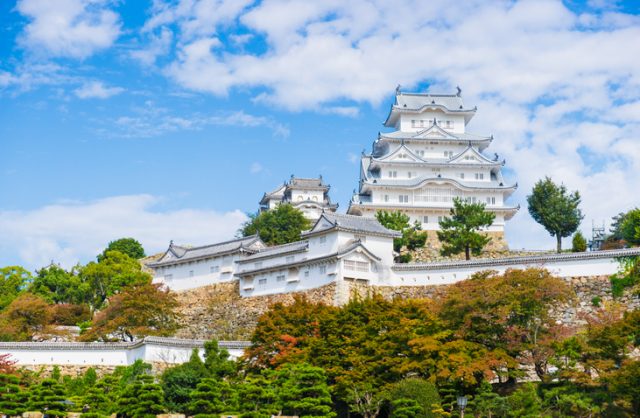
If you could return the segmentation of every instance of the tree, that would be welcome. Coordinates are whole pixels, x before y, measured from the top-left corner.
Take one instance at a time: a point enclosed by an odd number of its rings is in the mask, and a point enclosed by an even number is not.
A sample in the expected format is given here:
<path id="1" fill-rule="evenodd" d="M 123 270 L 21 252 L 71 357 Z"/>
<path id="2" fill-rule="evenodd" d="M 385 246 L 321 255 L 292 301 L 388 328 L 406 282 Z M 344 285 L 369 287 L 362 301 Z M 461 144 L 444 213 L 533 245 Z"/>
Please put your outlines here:
<path id="1" fill-rule="evenodd" d="M 495 218 L 495 213 L 485 211 L 485 204 L 481 203 L 471 203 L 458 198 L 454 198 L 454 207 L 450 210 L 451 217 L 446 217 L 439 223 L 441 231 L 437 231 L 438 238 L 442 243 L 441 255 L 447 256 L 464 252 L 466 260 L 470 260 L 470 254 L 479 255 L 486 244 L 490 242 L 491 238 L 478 232 L 483 228 L 490 226 L 493 222 Z"/>
<path id="2" fill-rule="evenodd" d="M 59 382 L 54 379 L 44 379 L 37 385 L 31 389 L 28 404 L 29 410 L 44 411 L 51 417 L 62 417 L 66 416 L 67 405 L 64 403 L 65 399 L 65 392 L 63 387 Z"/>
<path id="3" fill-rule="evenodd" d="M 10 304 L 28 284 L 32 278 L 31 273 L 19 266 L 9 266 L 0 268 L 0 311 Z"/>
<path id="4" fill-rule="evenodd" d="M 622 237 L 625 241 L 631 245 L 636 246 L 640 245 L 640 208 L 636 208 L 626 213 L 622 222 L 620 226 L 620 230 Z"/>
<path id="5" fill-rule="evenodd" d="M 167 406 L 173 411 L 184 411 L 191 399 L 190 394 L 195 389 L 202 379 L 210 375 L 198 353 L 198 349 L 194 349 L 188 362 L 166 369 L 162 375 L 161 380 Z"/>
<path id="6" fill-rule="evenodd" d="M 418 411 L 411 417 L 418 418 L 436 418 L 436 416 L 432 411 L 440 406 L 441 400 L 436 386 L 432 383 L 426 380 L 419 378 L 407 378 L 391 385 L 388 391 L 390 400 L 401 399 L 414 401 L 418 407 Z M 396 417 L 396 411 L 394 406 L 392 417 Z"/>
<path id="7" fill-rule="evenodd" d="M 299 209 L 295 208 L 289 204 L 280 204 L 274 209 L 250 215 L 249 221 L 245 222 L 239 231 L 240 235 L 247 236 L 258 234 L 261 239 L 268 245 L 277 245 L 284 244 L 300 240 L 300 233 L 312 227 L 310 222 Z"/>
<path id="8" fill-rule="evenodd" d="M 587 242 L 585 238 L 580 231 L 577 231 L 574 235 L 572 239 L 572 252 L 582 252 L 586 251 L 587 247 Z"/>
<path id="9" fill-rule="evenodd" d="M 142 271 L 142 267 L 138 261 L 118 251 L 107 251 L 102 259 L 98 262 L 91 262 L 81 268 L 78 273 L 82 283 L 86 284 L 91 293 L 87 297 L 87 301 L 93 309 L 100 309 L 103 305 L 107 298 L 122 290 L 126 286 L 151 283 L 152 277 L 147 273 Z"/>
<path id="10" fill-rule="evenodd" d="M 562 248 L 562 238 L 569 236 L 575 232 L 584 216 L 579 208 L 581 202 L 581 198 L 578 191 L 569 193 L 563 183 L 559 186 L 554 183 L 548 176 L 544 180 L 540 180 L 534 185 L 531 195 L 527 196 L 528 208 L 530 214 L 535 221 L 540 224 L 549 232 L 551 236 L 555 236 L 557 240 L 557 252 L 560 253 Z"/>
<path id="11" fill-rule="evenodd" d="M 416 400 L 412 399 L 402 398 L 391 400 L 391 411 L 390 418 L 414 418 L 421 415 L 422 408 Z"/>
<path id="12" fill-rule="evenodd" d="M 609 384 L 608 386 L 609 390 L 625 404 L 628 405 L 628 409 L 637 413 L 640 411 L 640 361 L 636 360 L 629 360 L 624 363 L 620 369 L 615 372 L 608 378 Z"/>
<path id="13" fill-rule="evenodd" d="M 0 413 L 9 416 L 19 415 L 25 411 L 26 395 L 21 389 L 19 385 L 19 377 L 9 374 L 0 373 Z"/>
<path id="14" fill-rule="evenodd" d="M 51 303 L 65 303 L 80 304 L 88 302 L 87 296 L 90 292 L 89 283 L 82 282 L 75 270 L 68 271 L 55 264 L 52 264 L 47 267 L 38 270 L 29 287 L 29 292 L 40 296 Z"/>
<path id="15" fill-rule="evenodd" d="M 525 383 L 509 397 L 507 401 L 509 406 L 508 412 L 508 417 L 529 418 L 537 418 L 541 417 L 542 407 L 541 409 L 542 402 L 536 391 L 536 386 L 532 383 Z"/>
<path id="16" fill-rule="evenodd" d="M 164 290 L 157 284 L 146 283 L 127 287 L 122 292 L 111 297 L 108 306 L 95 316 L 92 328 L 80 337 L 86 342 L 97 339 L 108 341 L 116 338 L 123 341 L 133 341 L 137 338 L 152 335 L 169 336 L 178 328 L 178 315 L 176 311 L 178 303 L 173 294 L 168 289 Z"/>
<path id="17" fill-rule="evenodd" d="M 0 315 L 0 340 L 11 341 L 30 341 L 51 331 L 48 326 L 51 321 L 51 311 L 50 307 L 45 300 L 38 296 L 28 293 L 23 293 L 19 297 L 12 301 Z"/>
<path id="18" fill-rule="evenodd" d="M 147 418 L 165 412 L 163 405 L 163 395 L 161 386 L 153 382 L 153 377 L 149 375 L 141 375 L 134 381 L 126 386 L 117 401 L 117 408 L 118 416 L 124 418 Z"/>
<path id="19" fill-rule="evenodd" d="M 286 364 L 280 369 L 276 371 L 276 384 L 278 388 L 278 396 L 284 414 L 289 415 L 296 415 L 302 417 L 313 417 L 332 418 L 336 416 L 332 409 L 332 401 L 327 384 L 325 371 L 321 368 L 304 363 L 299 364 Z"/>
<path id="20" fill-rule="evenodd" d="M 14 366 L 17 362 L 16 360 L 12 360 L 10 354 L 0 354 L 0 374 L 14 374 L 15 370 Z"/>
<path id="21" fill-rule="evenodd" d="M 146 256 L 144 249 L 140 243 L 136 239 L 132 238 L 121 238 L 114 241 L 109 242 L 108 246 L 101 254 L 97 256 L 99 262 L 106 257 L 108 251 L 118 251 L 126 255 L 135 260 L 143 258 Z"/>
<path id="22" fill-rule="evenodd" d="M 226 411 L 235 409 L 236 403 L 236 394 L 231 386 L 226 382 L 216 378 L 204 378 L 197 386 L 195 390 L 190 393 L 191 401 L 188 408 L 189 412 L 197 417 L 201 414 L 219 414 Z"/>
<path id="23" fill-rule="evenodd" d="M 273 382 L 269 380 L 262 374 L 246 376 L 244 380 L 238 384 L 238 396 L 240 400 L 240 409 L 242 418 L 267 418 L 277 413 L 278 409 L 276 405 L 276 394 L 273 388 Z"/>
<path id="24" fill-rule="evenodd" d="M 421 231 L 420 225 L 417 221 L 414 225 L 411 225 L 409 216 L 399 211 L 392 212 L 382 211 L 377 211 L 375 217 L 384 226 L 389 229 L 401 232 L 403 237 L 394 239 L 394 251 L 400 251 L 404 247 L 410 250 L 413 250 L 424 246 L 427 238 L 427 234 Z"/>
<path id="25" fill-rule="evenodd" d="M 225 349 L 219 347 L 217 340 L 216 339 L 205 342 L 204 347 L 204 355 L 205 359 L 204 364 L 205 368 L 212 377 L 223 378 L 232 375 L 236 370 L 236 363 L 229 359 L 229 352 Z"/>
<path id="26" fill-rule="evenodd" d="M 474 401 L 475 407 L 473 411 L 483 417 L 491 418 L 494 416 L 498 417 L 505 416 L 508 409 L 507 404 L 507 400 L 494 392 L 490 383 L 484 380 L 481 384 L 475 397 Z"/>

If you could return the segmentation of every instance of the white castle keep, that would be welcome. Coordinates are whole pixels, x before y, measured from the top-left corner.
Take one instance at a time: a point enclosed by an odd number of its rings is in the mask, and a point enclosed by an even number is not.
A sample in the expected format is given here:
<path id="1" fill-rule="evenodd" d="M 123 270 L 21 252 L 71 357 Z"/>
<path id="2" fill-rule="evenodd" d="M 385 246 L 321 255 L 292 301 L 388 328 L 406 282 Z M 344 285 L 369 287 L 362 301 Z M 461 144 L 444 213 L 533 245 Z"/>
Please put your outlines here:
<path id="1" fill-rule="evenodd" d="M 265 193 L 260 202 L 260 212 L 275 208 L 278 204 L 287 203 L 302 211 L 306 218 L 314 221 L 318 219 L 323 211 L 331 212 L 335 212 L 339 205 L 331 203 L 329 196 L 330 186 L 324 183 L 321 175 L 319 178 L 298 178 L 291 174 L 290 180 L 285 182 L 279 187 L 271 192 Z"/>
<path id="2" fill-rule="evenodd" d="M 500 171 L 505 162 L 499 160 L 497 154 L 492 158 L 487 158 L 483 153 L 491 143 L 494 137 L 476 135 L 466 132 L 467 125 L 475 114 L 477 109 L 464 107 L 459 88 L 457 94 L 404 93 L 397 89 L 395 99 L 384 125 L 395 130 L 389 133 L 379 133 L 370 153 L 361 156 L 359 190 L 352 198 L 347 213 L 369 217 L 373 217 L 377 211 L 400 211 L 408 215 L 412 222 L 418 221 L 424 230 L 437 230 L 443 217 L 449 215 L 456 197 L 472 202 L 483 202 L 488 210 L 495 213 L 495 222 L 486 230 L 498 234 L 504 233 L 505 221 L 511 219 L 519 208 L 505 204 L 507 197 L 511 195 L 518 185 L 506 183 Z"/>

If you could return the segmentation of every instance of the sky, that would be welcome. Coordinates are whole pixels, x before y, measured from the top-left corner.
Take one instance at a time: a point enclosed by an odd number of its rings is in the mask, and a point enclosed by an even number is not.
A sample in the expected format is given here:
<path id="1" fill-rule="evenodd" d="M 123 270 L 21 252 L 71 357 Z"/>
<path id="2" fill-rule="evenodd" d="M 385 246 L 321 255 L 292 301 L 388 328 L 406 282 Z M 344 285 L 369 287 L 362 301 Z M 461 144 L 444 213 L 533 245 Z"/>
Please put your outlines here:
<path id="1" fill-rule="evenodd" d="M 149 254 L 165 250 L 170 240 L 183 244 L 201 245 L 232 238 L 248 212 L 255 212 L 262 194 L 275 188 L 294 174 L 303 178 L 321 175 L 331 186 L 331 197 L 344 212 L 359 178 L 358 159 L 363 150 L 369 151 L 386 118 L 397 84 L 405 91 L 452 93 L 460 85 L 465 105 L 479 108 L 467 131 L 495 137 L 489 151 L 506 159 L 505 177 L 520 186 L 509 202 L 523 207 L 507 225 L 506 236 L 512 248 L 551 249 L 555 241 L 526 211 L 526 197 L 535 182 L 546 175 L 582 194 L 583 232 L 590 238 L 592 222 L 609 225 L 612 216 L 640 205 L 640 3 L 608 1 L 369 0 L 336 1 L 250 0 L 5 0 L 0 3 L 0 266 L 21 265 L 33 270 L 54 262 L 67 266 L 91 261 L 111 240 L 130 236 L 139 240 Z"/>

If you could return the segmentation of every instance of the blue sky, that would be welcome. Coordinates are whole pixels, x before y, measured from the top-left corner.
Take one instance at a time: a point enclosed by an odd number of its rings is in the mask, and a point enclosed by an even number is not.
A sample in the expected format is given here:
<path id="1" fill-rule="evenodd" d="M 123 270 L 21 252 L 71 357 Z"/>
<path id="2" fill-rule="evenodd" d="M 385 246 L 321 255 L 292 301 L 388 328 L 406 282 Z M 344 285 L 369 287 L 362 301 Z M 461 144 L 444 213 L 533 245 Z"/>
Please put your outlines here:
<path id="1" fill-rule="evenodd" d="M 554 240 L 527 215 L 524 199 L 535 181 L 547 174 L 582 193 L 586 217 L 582 228 L 589 236 L 591 221 L 609 222 L 612 215 L 638 205 L 640 144 L 637 135 L 640 119 L 640 12 L 637 2 L 589 1 L 460 1 L 453 8 L 448 1 L 324 1 L 176 0 L 172 1 L 22 0 L 0 3 L 0 242 L 0 265 L 19 264 L 35 269 L 53 260 L 68 265 L 93 258 L 109 240 L 124 236 L 136 236 L 151 253 L 164 249 L 171 238 L 181 243 L 204 244 L 231 237 L 248 212 L 255 211 L 260 197 L 293 174 L 310 177 L 320 174 L 332 185 L 331 195 L 344 211 L 358 180 L 357 158 L 381 130 L 397 83 L 407 90 L 451 92 L 460 84 L 466 103 L 479 109 L 468 130 L 496 136 L 491 149 L 507 159 L 507 176 L 521 185 L 511 202 L 524 205 L 506 231 L 512 247 L 551 248 Z"/>

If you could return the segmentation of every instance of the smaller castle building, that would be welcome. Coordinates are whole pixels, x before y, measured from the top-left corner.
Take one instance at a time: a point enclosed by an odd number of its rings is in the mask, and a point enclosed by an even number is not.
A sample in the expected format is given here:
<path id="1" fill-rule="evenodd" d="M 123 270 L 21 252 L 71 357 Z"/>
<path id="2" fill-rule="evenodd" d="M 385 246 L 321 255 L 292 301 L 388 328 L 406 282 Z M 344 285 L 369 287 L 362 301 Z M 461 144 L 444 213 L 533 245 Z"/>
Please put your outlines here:
<path id="1" fill-rule="evenodd" d="M 266 211 L 274 208 L 281 203 L 287 203 L 302 211 L 306 218 L 314 221 L 318 219 L 323 212 L 335 212 L 339 206 L 331 202 L 329 195 L 330 185 L 324 183 L 321 175 L 319 178 L 298 178 L 292 175 L 289 181 L 285 181 L 281 186 L 271 192 L 265 193 L 260 202 L 260 211 Z"/>

